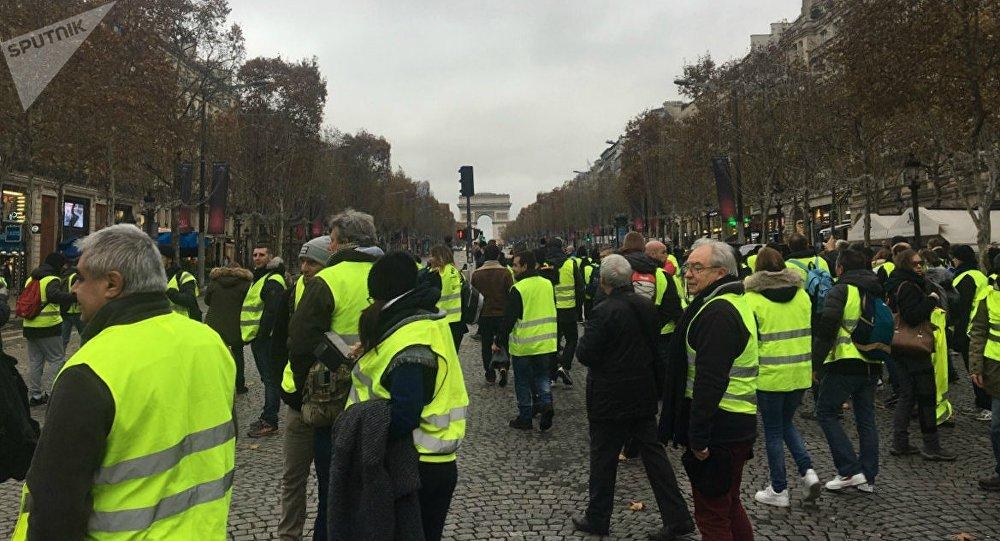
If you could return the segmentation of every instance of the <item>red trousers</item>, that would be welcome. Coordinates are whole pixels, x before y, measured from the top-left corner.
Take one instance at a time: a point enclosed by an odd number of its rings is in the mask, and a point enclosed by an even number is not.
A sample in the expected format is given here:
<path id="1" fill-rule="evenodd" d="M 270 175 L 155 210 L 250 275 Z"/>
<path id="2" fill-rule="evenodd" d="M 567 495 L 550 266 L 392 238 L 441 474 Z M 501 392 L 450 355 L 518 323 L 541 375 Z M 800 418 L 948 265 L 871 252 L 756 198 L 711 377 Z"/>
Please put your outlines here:
<path id="1" fill-rule="evenodd" d="M 703 541 L 752 541 L 754 537 L 751 523 L 740 500 L 740 491 L 743 469 L 747 461 L 752 455 L 752 443 L 743 443 L 725 446 L 733 453 L 732 483 L 728 493 L 719 497 L 706 497 L 693 487 L 694 517 Z"/>

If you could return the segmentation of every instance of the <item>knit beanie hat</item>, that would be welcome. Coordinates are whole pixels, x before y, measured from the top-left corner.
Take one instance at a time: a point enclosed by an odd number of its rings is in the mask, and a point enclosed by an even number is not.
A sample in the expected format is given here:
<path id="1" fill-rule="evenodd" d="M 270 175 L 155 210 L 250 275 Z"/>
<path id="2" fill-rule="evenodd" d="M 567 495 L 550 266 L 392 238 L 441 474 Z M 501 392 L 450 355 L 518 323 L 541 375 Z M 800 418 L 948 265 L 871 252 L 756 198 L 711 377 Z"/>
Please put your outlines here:
<path id="1" fill-rule="evenodd" d="M 976 258 L 975 253 L 971 247 L 967 245 L 960 245 L 958 246 L 953 246 L 952 251 L 952 256 L 960 261 L 964 263 L 976 263 Z"/>
<path id="2" fill-rule="evenodd" d="M 299 254 L 299 259 L 308 259 L 325 266 L 330 258 L 331 254 L 329 250 L 330 244 L 330 236 L 321 236 L 310 240 L 303 245 Z"/>
<path id="3" fill-rule="evenodd" d="M 61 269 L 62 267 L 66 265 L 67 261 L 66 257 L 56 251 L 47 255 L 44 260 L 44 263 L 57 270 Z"/>
<path id="4" fill-rule="evenodd" d="M 412 257 L 404 252 L 393 252 L 377 260 L 370 270 L 367 281 L 369 294 L 374 300 L 389 301 L 415 288 L 417 284 L 417 269 Z"/>

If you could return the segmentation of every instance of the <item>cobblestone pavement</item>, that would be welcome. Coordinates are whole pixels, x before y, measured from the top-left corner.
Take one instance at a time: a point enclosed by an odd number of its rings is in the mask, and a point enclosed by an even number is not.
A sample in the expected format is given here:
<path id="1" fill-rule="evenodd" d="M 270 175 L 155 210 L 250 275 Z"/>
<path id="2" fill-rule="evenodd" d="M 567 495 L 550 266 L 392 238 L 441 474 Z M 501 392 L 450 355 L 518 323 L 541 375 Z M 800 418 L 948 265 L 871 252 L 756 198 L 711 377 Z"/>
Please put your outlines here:
<path id="1" fill-rule="evenodd" d="M 444 537 L 460 541 L 480 539 L 578 539 L 568 518 L 585 508 L 587 497 L 588 449 L 583 384 L 585 369 L 578 366 L 572 371 L 577 381 L 576 387 L 555 386 L 556 425 L 549 433 L 513 431 L 505 423 L 516 413 L 512 385 L 502 388 L 483 382 L 478 344 L 466 336 L 461 353 L 471 404 L 467 438 L 459 454 L 459 479 Z M 798 498 L 788 510 L 763 506 L 752 501 L 753 493 L 768 483 L 766 461 L 761 441 L 744 475 L 743 499 L 759 540 L 860 540 L 867 539 L 906 540 L 954 539 L 962 531 L 979 540 L 1000 538 L 1000 495 L 983 493 L 975 485 L 976 479 L 993 471 L 987 425 L 967 415 L 957 416 L 957 426 L 943 431 L 943 442 L 958 453 L 961 459 L 951 464 L 927 463 L 918 457 L 896 458 L 888 455 L 889 411 L 878 410 L 882 455 L 877 495 L 871 496 L 852 490 L 845 494 L 824 493 L 816 506 L 805 507 Z M 273 539 L 280 511 L 281 437 L 259 439 L 240 438 L 237 445 L 237 471 L 230 517 L 231 539 Z M 644 539 L 646 534 L 660 525 L 655 503 L 639 460 L 622 464 L 619 470 L 611 539 Z M 835 474 L 828 448 L 816 423 L 802 419 L 799 424 L 820 477 L 825 481 Z M 247 379 L 251 392 L 236 399 L 242 431 L 258 415 L 263 392 L 247 348 Z M 0 483 L 0 538 L 10 534 L 16 515 L 20 482 Z M 958 407 L 967 408 L 972 400 L 969 385 L 963 381 L 949 393 Z M 4 337 L 7 351 L 21 360 L 26 358 L 24 343 L 9 332 Z M 669 450 L 671 461 L 678 470 L 682 489 L 690 504 L 690 489 L 680 467 L 680 450 Z M 307 535 L 315 515 L 315 488 L 310 487 Z M 629 511 L 632 500 L 646 503 L 645 511 Z M 854 434 L 853 422 L 848 414 L 847 433 Z M 33 411 L 40 420 L 44 415 L 44 406 Z M 798 479 L 791 478 L 790 489 L 799 489 Z M 911 430 L 919 437 L 915 422 Z"/>

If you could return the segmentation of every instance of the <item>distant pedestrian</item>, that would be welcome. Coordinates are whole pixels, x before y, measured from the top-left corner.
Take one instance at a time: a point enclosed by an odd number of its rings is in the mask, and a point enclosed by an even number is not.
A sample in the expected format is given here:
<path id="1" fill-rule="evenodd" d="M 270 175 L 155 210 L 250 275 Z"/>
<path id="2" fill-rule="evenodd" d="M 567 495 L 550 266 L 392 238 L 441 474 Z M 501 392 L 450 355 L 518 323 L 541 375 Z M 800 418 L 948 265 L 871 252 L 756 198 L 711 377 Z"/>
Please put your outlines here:
<path id="1" fill-rule="evenodd" d="M 453 252 L 443 245 L 432 247 L 428 265 L 430 269 L 426 283 L 442 292 L 437 307 L 446 313 L 446 320 L 452 332 L 456 351 L 460 351 L 463 336 L 468 332 L 468 327 L 461 319 L 461 287 L 463 278 L 459 270 L 455 267 Z"/>
<path id="2" fill-rule="evenodd" d="M 282 309 L 282 302 L 286 288 L 284 263 L 280 257 L 274 257 L 267 245 L 259 244 L 253 248 L 252 256 L 254 265 L 253 282 L 242 304 L 240 325 L 241 337 L 244 343 L 249 343 L 256 366 L 264 387 L 264 403 L 259 419 L 250 425 L 249 437 L 259 437 L 271 435 L 277 432 L 280 403 L 280 370 L 273 366 L 271 355 L 271 336 L 277 315 Z"/>
<path id="3" fill-rule="evenodd" d="M 27 345 L 29 372 L 27 384 L 29 392 L 29 405 L 34 406 L 45 404 L 48 400 L 50 393 L 43 391 L 42 381 L 45 364 L 49 365 L 53 374 L 58 374 L 65 360 L 62 336 L 62 320 L 59 305 L 77 302 L 76 294 L 63 290 L 60 277 L 67 263 L 66 258 L 61 254 L 54 252 L 46 256 L 42 264 L 32 272 L 24 285 L 25 289 L 31 283 L 37 281 L 39 285 L 41 310 L 36 317 L 24 319 L 22 326 Z"/>
<path id="4" fill-rule="evenodd" d="M 486 381 L 490 383 L 496 382 L 499 371 L 499 386 L 505 386 L 508 380 L 508 366 L 492 366 L 493 353 L 492 347 L 501 327 L 509 293 L 514 283 L 511 273 L 499 263 L 500 248 L 494 243 L 487 245 L 484 251 L 484 264 L 475 270 L 471 279 L 472 286 L 484 296 L 484 304 L 478 322 L 478 332 L 481 337 L 481 350 L 483 367 Z"/>
<path id="5" fill-rule="evenodd" d="M 189 272 L 183 269 L 179 263 L 175 261 L 173 251 L 170 246 L 161 246 L 160 250 L 162 262 L 168 281 L 167 294 L 173 306 L 173 310 L 177 313 L 198 321 L 202 321 L 202 313 L 197 298 L 200 294 L 197 279 Z"/>
<path id="6" fill-rule="evenodd" d="M 76 329 L 78 335 L 82 335 L 83 327 L 80 315 L 81 311 L 78 302 L 60 304 L 60 315 L 62 318 L 62 338 L 64 350 L 67 347 L 71 337 L 73 329 Z M 64 271 L 61 278 L 64 289 L 67 293 L 71 292 L 78 275 L 75 265 L 75 261 L 68 259 L 68 266 Z"/>
<path id="7" fill-rule="evenodd" d="M 979 480 L 978 484 L 981 489 L 993 492 L 1000 492 L 1000 291 L 995 285 L 988 290 L 986 298 L 982 300 L 976 310 L 972 324 L 970 352 L 970 375 L 973 385 L 981 389 L 992 397 L 991 408 L 990 436 L 995 466 L 993 475 Z"/>
<path id="8" fill-rule="evenodd" d="M 240 329 L 240 322 L 242 305 L 254 275 L 248 270 L 236 266 L 212 268 L 209 275 L 210 280 L 205 293 L 205 302 L 208 307 L 205 323 L 218 333 L 231 352 L 236 366 L 235 388 L 238 395 L 248 392 L 245 381 L 244 368 L 245 363 L 244 346 Z"/>
<path id="9" fill-rule="evenodd" d="M 587 413 L 590 437 L 589 503 L 584 516 L 572 518 L 576 530 L 605 536 L 609 533 L 619 452 L 629 438 L 641 457 L 663 521 L 663 528 L 653 534 L 653 538 L 671 540 L 694 532 L 694 525 L 663 446 L 657 441 L 656 417 L 658 400 L 662 393 L 665 371 L 657 342 L 660 328 L 656 311 L 651 301 L 635 293 L 632 287 L 632 269 L 627 260 L 619 255 L 610 255 L 602 261 L 600 273 L 601 286 L 608 297 L 594 308 L 593 317 L 587 321 L 578 349 L 579 361 L 587 367 Z"/>
<path id="10" fill-rule="evenodd" d="M 969 337 L 968 330 L 980 303 L 987 295 L 989 288 L 989 279 L 980 269 L 976 256 L 971 247 L 964 245 L 952 247 L 952 256 L 955 264 L 954 277 L 952 284 L 957 293 L 958 299 L 952 315 L 948 342 L 950 347 L 961 355 L 967 371 L 969 368 Z M 974 396 L 974 405 L 977 409 L 977 419 L 989 422 L 992 416 L 991 409 L 991 397 L 982 387 L 973 386 Z"/>
<path id="11" fill-rule="evenodd" d="M 571 372 L 572 364 L 578 341 L 577 306 L 582 303 L 584 287 L 582 270 L 578 264 L 565 253 L 562 239 L 557 237 L 549 240 L 546 246 L 546 262 L 551 268 L 552 275 L 556 277 L 555 286 L 556 303 L 558 322 L 557 339 L 561 346 L 560 354 L 550 363 L 550 380 L 555 381 L 560 378 L 564 385 L 573 386 Z"/>

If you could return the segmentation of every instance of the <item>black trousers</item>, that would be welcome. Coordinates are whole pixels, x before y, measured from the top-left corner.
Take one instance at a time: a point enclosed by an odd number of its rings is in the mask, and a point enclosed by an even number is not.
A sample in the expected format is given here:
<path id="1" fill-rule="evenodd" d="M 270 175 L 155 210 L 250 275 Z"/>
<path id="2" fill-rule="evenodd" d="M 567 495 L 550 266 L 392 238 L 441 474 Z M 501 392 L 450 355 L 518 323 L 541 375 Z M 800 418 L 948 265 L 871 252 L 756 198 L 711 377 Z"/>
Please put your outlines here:
<path id="1" fill-rule="evenodd" d="M 239 345 L 231 345 L 229 346 L 231 353 L 233 356 L 236 367 L 236 389 L 242 389 L 246 387 L 245 380 L 245 360 L 243 351 L 245 347 L 241 344 Z"/>
<path id="2" fill-rule="evenodd" d="M 589 421 L 590 445 L 589 504 L 585 515 L 597 526 L 603 528 L 609 527 L 613 504 L 618 464 L 618 456 L 626 439 L 630 438 L 641 458 L 654 494 L 664 526 L 669 528 L 685 526 L 693 521 L 678 487 L 676 477 L 663 446 L 657 441 L 657 428 L 655 416 L 623 421 Z"/>
<path id="3" fill-rule="evenodd" d="M 503 316 L 480 316 L 478 323 L 478 331 L 481 337 L 481 350 L 484 373 L 488 373 L 495 368 L 491 366 L 492 360 L 492 345 L 503 321 Z"/>
<path id="4" fill-rule="evenodd" d="M 992 399 L 988 393 L 983 389 L 973 384 L 972 387 L 974 394 L 974 403 L 977 408 L 983 410 L 991 410 L 992 406 Z M 956 350 L 961 354 L 966 370 L 969 371 L 969 346 L 968 342 L 965 342 L 964 347 Z"/>
<path id="5" fill-rule="evenodd" d="M 465 323 L 458 321 L 460 322 L 453 322 L 449 324 L 450 329 L 452 333 L 453 338 L 456 350 L 456 352 L 459 352 L 463 336 L 467 333 L 468 327 Z"/>
<path id="6" fill-rule="evenodd" d="M 550 368 L 550 379 L 555 379 L 557 370 L 560 366 L 567 370 L 571 369 L 578 341 L 577 312 L 577 308 L 568 308 L 564 309 L 557 309 L 557 344 L 561 344 L 564 338 L 565 342 L 559 355 L 553 356 Z"/>
<path id="7" fill-rule="evenodd" d="M 457 466 L 455 461 L 441 463 L 430 463 L 420 462 L 418 466 L 421 484 L 419 496 L 424 534 L 426 541 L 437 541 L 441 539 L 445 522 L 457 481 Z"/>
<path id="8" fill-rule="evenodd" d="M 921 370 L 909 371 L 904 363 L 899 371 L 899 398 L 893 416 L 893 443 L 900 449 L 909 444 L 909 431 L 910 417 L 915 404 L 916 405 L 921 433 L 926 436 L 937 432 L 936 413 L 936 389 L 933 370 Z"/>

